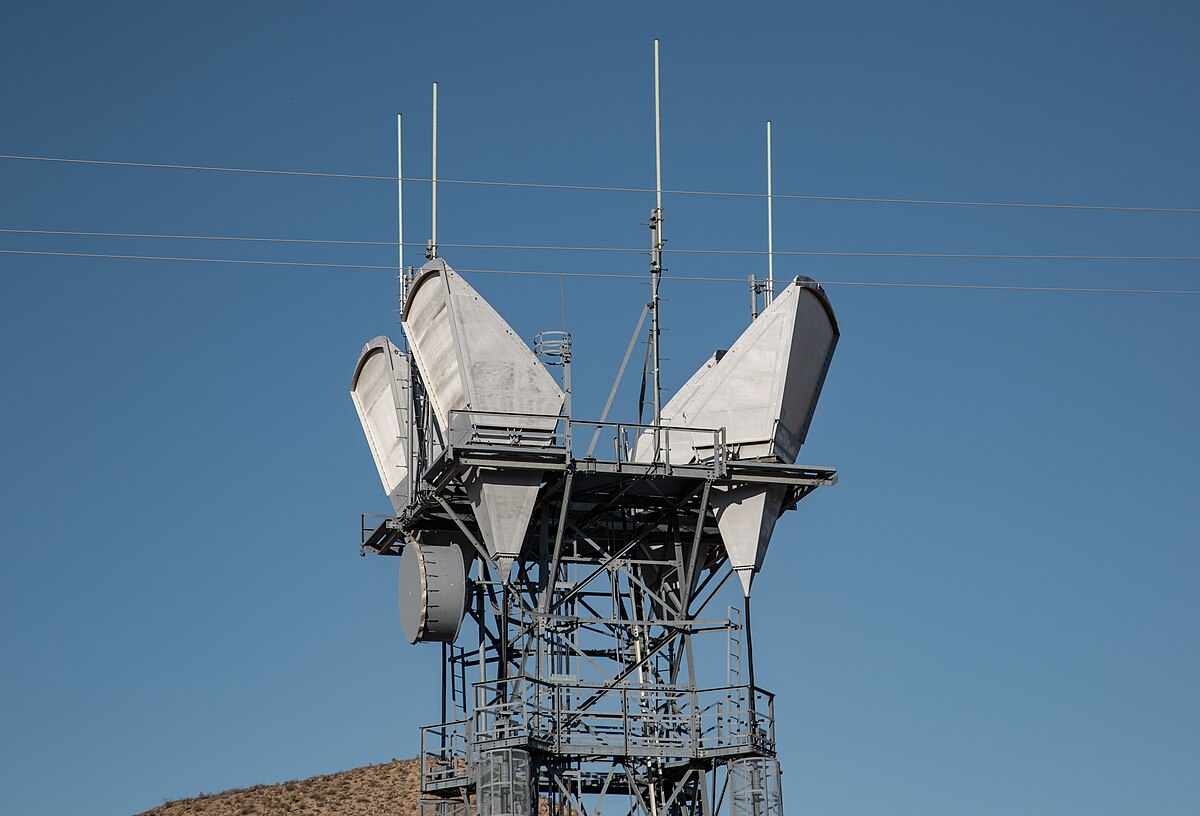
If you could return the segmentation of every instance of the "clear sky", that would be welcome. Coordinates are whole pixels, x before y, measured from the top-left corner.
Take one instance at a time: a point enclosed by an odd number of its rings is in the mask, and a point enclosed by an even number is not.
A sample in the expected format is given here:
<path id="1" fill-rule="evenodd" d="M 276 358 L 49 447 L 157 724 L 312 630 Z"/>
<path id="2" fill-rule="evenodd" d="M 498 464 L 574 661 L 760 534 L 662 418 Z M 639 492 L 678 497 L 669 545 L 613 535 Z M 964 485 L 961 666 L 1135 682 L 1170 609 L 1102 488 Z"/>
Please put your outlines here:
<path id="1" fill-rule="evenodd" d="M 778 692 L 787 813 L 830 816 L 1191 815 L 1200 811 L 1200 514 L 1197 503 L 1200 296 L 854 287 L 832 281 L 1200 290 L 1198 262 L 783 256 L 776 269 L 826 280 L 844 334 L 801 460 L 840 467 L 841 484 L 816 492 L 782 523 L 754 593 L 759 683 Z M 642 187 L 653 186 L 651 40 L 662 37 L 664 183 L 669 189 L 764 191 L 763 121 L 775 121 L 775 192 L 835 196 L 1200 208 L 1200 12 L 1195 2 L 913 2 L 777 3 L 8 3 L 0 14 L 0 154 L 394 175 L 396 111 L 406 113 L 408 173 L 428 175 L 429 83 L 440 81 L 443 177 Z M 0 508 L 0 814 L 129 814 L 174 798 L 412 756 L 436 702 L 436 649 L 405 645 L 395 610 L 395 560 L 357 557 L 358 513 L 387 509 L 346 388 L 362 342 L 397 329 L 391 271 L 0 254 L 0 368 L 3 378 Z M 379 241 L 395 237 L 395 186 L 389 182 L 0 161 L 0 228 Z M 827 252 L 1200 256 L 1200 214 L 779 200 L 775 215 L 776 249 Z M 643 247 L 652 195 L 449 186 L 440 189 L 442 243 Z M 596 417 L 647 291 L 640 282 L 478 275 L 468 277 L 524 337 L 566 324 L 575 335 L 576 414 Z M 0 234 L 0 249 L 389 265 L 395 248 Z M 749 321 L 745 285 L 666 281 L 665 383 L 675 387 Z M 762 199 L 667 196 L 667 248 L 765 249 Z M 443 258 L 461 268 L 642 274 L 644 255 L 444 248 Z M 763 275 L 762 256 L 667 255 L 668 277 Z M 428 237 L 427 186 L 407 185 L 408 239 Z M 621 415 L 631 416 L 637 382 L 621 393 Z"/>

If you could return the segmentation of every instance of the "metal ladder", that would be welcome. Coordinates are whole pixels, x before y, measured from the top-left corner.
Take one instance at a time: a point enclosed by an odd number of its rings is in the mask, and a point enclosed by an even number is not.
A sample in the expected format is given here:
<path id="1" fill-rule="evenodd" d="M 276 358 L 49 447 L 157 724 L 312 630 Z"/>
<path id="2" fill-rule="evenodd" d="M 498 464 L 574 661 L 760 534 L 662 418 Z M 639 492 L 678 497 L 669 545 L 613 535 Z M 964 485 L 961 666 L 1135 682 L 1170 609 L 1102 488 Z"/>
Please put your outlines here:
<path id="1" fill-rule="evenodd" d="M 467 689 L 466 674 L 465 647 L 460 647 L 454 644 L 449 644 L 449 653 L 451 668 L 450 672 L 452 716 L 463 719 L 467 718 Z"/>
<path id="2" fill-rule="evenodd" d="M 727 686 L 741 686 L 742 636 L 742 613 L 739 607 L 730 606 L 728 613 L 729 625 L 727 639 L 728 644 L 727 665 Z"/>

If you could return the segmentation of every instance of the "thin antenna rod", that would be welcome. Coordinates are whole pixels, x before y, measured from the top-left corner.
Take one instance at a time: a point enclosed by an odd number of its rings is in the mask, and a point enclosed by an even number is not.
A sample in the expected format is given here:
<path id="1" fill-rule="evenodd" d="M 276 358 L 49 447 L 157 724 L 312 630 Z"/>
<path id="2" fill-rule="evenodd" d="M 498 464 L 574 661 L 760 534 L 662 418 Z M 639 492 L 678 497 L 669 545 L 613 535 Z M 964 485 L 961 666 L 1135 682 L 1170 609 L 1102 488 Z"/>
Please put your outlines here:
<path id="1" fill-rule="evenodd" d="M 656 37 L 654 41 L 654 82 L 655 104 L 655 149 L 656 171 L 656 207 L 661 213 L 662 207 L 661 143 L 660 91 L 660 74 L 659 41 Z"/>
<path id="2" fill-rule="evenodd" d="M 398 316 L 402 323 L 403 308 L 408 296 L 409 276 L 404 264 L 403 195 L 402 138 L 402 114 L 397 113 L 397 225 L 399 296 L 399 303 Z M 402 330 L 401 335 L 402 349 L 408 351 L 407 338 Z M 408 407 L 410 418 L 413 407 L 410 390 Z M 410 432 L 410 440 L 414 438 Z"/>
<path id="3" fill-rule="evenodd" d="M 404 264 L 403 161 L 402 114 L 397 113 L 396 122 L 397 146 L 397 231 L 399 278 L 399 301 L 398 316 L 401 326 L 400 338 L 401 348 L 406 352 L 410 351 L 407 336 L 403 329 L 403 310 L 408 296 L 410 277 Z M 408 370 L 408 382 L 404 396 L 405 424 L 403 430 L 407 440 L 408 460 L 406 464 L 409 474 L 420 473 L 422 431 L 419 427 L 418 408 L 414 392 L 414 384 L 419 378 L 414 359 L 411 354 L 405 354 Z M 412 489 L 410 481 L 409 495 L 411 499 Z"/>
<path id="4" fill-rule="evenodd" d="M 772 125 L 771 120 L 767 120 L 766 125 L 767 194 L 768 268 L 768 277 L 765 295 L 765 305 L 769 306 L 773 300 L 775 292 L 775 281 L 773 263 L 773 202 L 772 173 Z"/>
<path id="5" fill-rule="evenodd" d="M 397 130 L 397 225 L 398 251 L 398 264 L 402 280 L 404 275 L 404 242 L 403 219 L 403 186 L 402 147 L 402 114 L 398 113 L 396 118 Z"/>
<path id="6" fill-rule="evenodd" d="M 654 41 L 654 82 L 655 128 L 656 196 L 656 206 L 650 217 L 651 241 L 651 350 L 653 358 L 653 425 L 659 425 L 661 418 L 660 350 L 659 343 L 660 332 L 659 309 L 659 285 L 662 269 L 662 251 L 663 247 L 662 228 L 661 137 L 659 46 L 657 37 Z"/>
<path id="7" fill-rule="evenodd" d="M 431 236 L 426 255 L 430 259 L 437 258 L 438 247 L 437 242 L 437 159 L 438 137 L 438 85 L 435 81 L 432 86 L 432 162 L 431 185 L 431 205 L 432 209 L 431 222 Z"/>

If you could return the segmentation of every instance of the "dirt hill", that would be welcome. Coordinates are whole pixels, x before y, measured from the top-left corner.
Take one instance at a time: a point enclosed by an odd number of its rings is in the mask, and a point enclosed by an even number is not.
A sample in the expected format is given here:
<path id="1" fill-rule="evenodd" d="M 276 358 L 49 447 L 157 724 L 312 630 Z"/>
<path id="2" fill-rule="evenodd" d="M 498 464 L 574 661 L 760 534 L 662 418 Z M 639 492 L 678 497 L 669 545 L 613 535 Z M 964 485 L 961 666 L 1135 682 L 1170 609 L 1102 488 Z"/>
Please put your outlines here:
<path id="1" fill-rule="evenodd" d="M 416 816 L 419 785 L 419 763 L 416 759 L 389 762 L 306 779 L 229 791 L 168 802 L 138 816 L 281 816 L 285 814 L 300 816 Z"/>

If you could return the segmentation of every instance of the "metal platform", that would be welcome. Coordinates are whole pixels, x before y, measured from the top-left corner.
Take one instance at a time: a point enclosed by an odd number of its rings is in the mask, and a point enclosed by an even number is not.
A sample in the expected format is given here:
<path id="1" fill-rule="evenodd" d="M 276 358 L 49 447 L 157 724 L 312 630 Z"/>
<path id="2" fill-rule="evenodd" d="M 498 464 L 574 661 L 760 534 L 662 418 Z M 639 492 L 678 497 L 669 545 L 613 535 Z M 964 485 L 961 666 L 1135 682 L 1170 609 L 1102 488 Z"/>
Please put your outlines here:
<path id="1" fill-rule="evenodd" d="M 455 415 L 470 415 L 472 420 L 426 469 L 419 480 L 411 503 L 403 512 L 369 527 L 363 515 L 362 554 L 400 555 L 407 533 L 430 528 L 467 533 L 479 543 L 463 478 L 472 467 L 541 471 L 558 478 L 548 478 L 537 498 L 537 509 L 561 515 L 565 498 L 567 519 L 591 518 L 593 524 L 602 524 L 597 514 L 623 515 L 626 511 L 669 508 L 701 519 L 701 496 L 706 488 L 764 484 L 783 485 L 789 490 L 783 508 L 789 509 L 818 487 L 837 484 L 835 468 L 732 458 L 737 454 L 719 441 L 713 447 L 714 455 L 706 461 L 675 465 L 665 461 L 632 462 L 630 433 L 657 432 L 664 436 L 664 452 L 670 454 L 670 428 L 622 423 L 603 423 L 556 417 L 556 431 L 537 447 L 520 445 L 521 429 L 505 426 L 476 424 L 482 412 L 451 412 Z M 608 433 L 614 458 L 576 457 L 570 443 L 582 432 Z M 716 543 L 718 534 L 710 519 L 705 520 L 704 542 Z"/>

